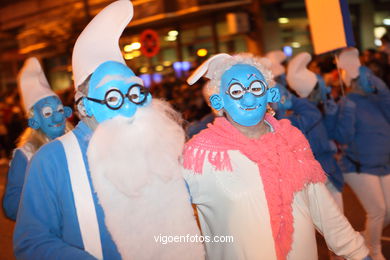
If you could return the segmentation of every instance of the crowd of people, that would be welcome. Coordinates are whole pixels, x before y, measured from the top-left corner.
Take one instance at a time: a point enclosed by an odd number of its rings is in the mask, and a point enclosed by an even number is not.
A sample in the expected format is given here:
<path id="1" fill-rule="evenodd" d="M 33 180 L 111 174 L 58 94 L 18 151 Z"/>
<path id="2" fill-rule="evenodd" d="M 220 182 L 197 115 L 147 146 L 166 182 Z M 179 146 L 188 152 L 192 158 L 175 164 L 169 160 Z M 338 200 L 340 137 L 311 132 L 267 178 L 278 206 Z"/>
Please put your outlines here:
<path id="1" fill-rule="evenodd" d="M 121 34 L 133 17 L 133 7 L 130 1 L 118 0 L 106 7 L 90 22 L 77 39 L 72 56 L 74 88 L 60 96 L 53 92 L 37 58 L 28 58 L 18 76 L 19 93 L 14 92 L 1 104 L 0 119 L 1 157 L 11 162 L 2 206 L 7 216 L 16 221 L 13 240 L 16 259 L 219 259 L 316 260 L 317 256 L 315 229 L 322 234 L 329 248 L 331 259 L 384 260 L 380 240 L 382 231 L 390 222 L 390 107 L 388 37 L 384 36 L 382 50 L 366 50 L 360 56 L 357 48 L 345 48 L 331 55 L 314 56 L 302 51 L 289 60 L 282 51 L 273 51 L 262 57 L 241 53 L 233 55 L 222 53 L 210 57 L 191 71 L 186 79 L 169 76 L 149 89 L 125 62 L 118 44 Z M 351 186 L 367 213 L 365 230 L 361 233 L 354 230 L 343 213 L 342 191 L 346 183 Z M 234 240 L 227 244 L 209 240 L 219 236 L 231 236 Z M 168 245 L 157 238 L 176 237 Z"/>

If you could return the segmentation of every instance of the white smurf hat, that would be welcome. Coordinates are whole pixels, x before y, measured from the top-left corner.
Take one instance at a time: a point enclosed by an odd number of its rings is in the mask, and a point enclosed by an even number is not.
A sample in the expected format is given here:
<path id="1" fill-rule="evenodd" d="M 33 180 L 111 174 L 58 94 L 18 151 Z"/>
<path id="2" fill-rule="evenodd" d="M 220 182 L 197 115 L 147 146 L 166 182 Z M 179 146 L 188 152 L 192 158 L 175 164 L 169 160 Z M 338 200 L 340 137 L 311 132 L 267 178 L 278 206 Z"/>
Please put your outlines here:
<path id="1" fill-rule="evenodd" d="M 230 59 L 234 58 L 228 54 L 222 53 L 213 56 L 201 64 L 190 76 L 187 80 L 188 85 L 192 85 L 198 81 L 203 76 L 209 79 L 213 79 L 214 75 L 213 75 L 215 71 L 217 71 L 219 67 L 229 59 Z"/>
<path id="2" fill-rule="evenodd" d="M 287 58 L 284 52 L 280 50 L 274 50 L 276 51 L 272 51 L 268 52 L 265 56 L 271 61 L 271 70 L 273 74 L 274 77 L 277 77 L 285 73 L 285 67 L 280 63 L 283 63 L 286 59 Z"/>
<path id="3" fill-rule="evenodd" d="M 21 70 L 18 75 L 18 83 L 25 111 L 27 112 L 40 100 L 46 97 L 51 96 L 57 96 L 52 90 L 45 76 L 41 66 L 37 58 L 33 57 L 26 60 Z"/>
<path id="4" fill-rule="evenodd" d="M 128 0 L 119 0 L 112 3 L 106 7 L 94 17 L 92 21 L 85 28 L 78 38 L 73 49 L 72 60 L 73 73 L 75 88 L 76 88 L 84 82 L 90 74 L 92 74 L 99 65 L 107 61 L 116 61 L 125 64 L 119 44 L 119 38 L 126 27 L 133 17 L 133 4 Z"/>
<path id="5" fill-rule="evenodd" d="M 338 65 L 343 71 L 341 76 L 344 83 L 349 87 L 352 79 L 354 79 L 358 77 L 359 73 L 359 68 L 361 65 L 359 57 L 359 53 L 357 49 L 352 47 L 353 48 L 347 48 L 345 49 L 339 54 L 338 59 Z"/>
<path id="6" fill-rule="evenodd" d="M 304 98 L 310 94 L 314 88 L 318 80 L 314 72 L 307 69 L 307 65 L 311 60 L 311 55 L 306 52 L 302 52 L 292 58 L 288 65 L 287 70 L 287 77 L 286 77 L 288 85 L 301 97 Z"/>

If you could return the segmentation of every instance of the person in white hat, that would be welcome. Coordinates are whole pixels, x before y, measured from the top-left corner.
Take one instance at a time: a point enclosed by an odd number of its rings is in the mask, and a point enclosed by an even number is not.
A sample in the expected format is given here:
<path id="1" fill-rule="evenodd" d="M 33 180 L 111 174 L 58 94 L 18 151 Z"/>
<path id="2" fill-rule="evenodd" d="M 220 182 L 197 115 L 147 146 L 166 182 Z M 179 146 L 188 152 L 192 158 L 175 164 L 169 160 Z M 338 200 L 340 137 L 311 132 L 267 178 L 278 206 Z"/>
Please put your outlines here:
<path id="1" fill-rule="evenodd" d="M 305 51 L 295 56 L 288 65 L 287 74 L 287 81 L 291 89 L 295 91 L 299 97 L 306 99 L 314 105 L 309 109 L 318 113 L 321 117 L 311 127 L 307 127 L 304 131 L 315 157 L 320 163 L 328 178 L 327 186 L 342 211 L 343 209 L 342 192 L 344 184 L 344 180 L 341 170 L 336 161 L 335 156 L 337 149 L 334 141 L 329 138 L 332 134 L 331 127 L 326 127 L 335 121 L 334 117 L 337 112 L 337 105 L 332 98 L 329 97 L 330 89 L 325 83 L 321 76 L 307 69 L 307 67 L 311 60 L 311 55 Z M 307 122 L 311 119 L 309 117 L 305 117 Z"/>
<path id="2" fill-rule="evenodd" d="M 206 243 L 206 257 L 213 260 L 242 259 L 292 260 L 317 259 L 315 227 L 323 234 L 329 247 L 338 254 L 348 259 L 367 259 L 368 251 L 361 236 L 354 231 L 333 200 L 324 184 L 326 177 L 320 165 L 314 158 L 308 142 L 300 131 L 287 120 L 278 121 L 266 112 L 267 103 L 279 101 L 279 92 L 273 85 L 268 59 L 261 59 L 245 54 L 231 56 L 227 54 L 219 54 L 212 57 L 200 66 L 188 79 L 188 83 L 192 85 L 203 76 L 210 79 L 209 88 L 211 106 L 220 112 L 220 116 L 204 130 L 186 143 L 183 155 L 183 173 L 188 184 L 193 203 L 197 206 L 202 233 L 211 237 L 218 235 L 233 236 L 234 243 Z"/>
<path id="3" fill-rule="evenodd" d="M 33 155 L 41 146 L 62 135 L 71 128 L 71 124 L 65 120 L 72 115 L 72 110 L 68 107 L 64 107 L 60 99 L 51 89 L 37 58 L 33 57 L 26 60 L 24 65 L 19 73 L 18 80 L 19 90 L 23 100 L 23 105 L 28 121 L 28 127 L 19 138 L 8 172 L 8 179 L 3 200 L 3 206 L 5 214 L 14 221 L 16 219 L 20 198 L 22 191 L 27 165 Z"/>
<path id="4" fill-rule="evenodd" d="M 119 37 L 133 16 L 133 7 L 130 1 L 120 0 L 112 3 L 101 11 L 88 25 L 77 39 L 73 52 L 72 62 L 78 108 L 82 117 L 75 129 L 57 140 L 42 147 L 32 160 L 28 172 L 14 234 L 14 246 L 16 259 L 37 259 L 42 260 L 67 259 L 204 259 L 204 250 L 199 238 L 200 234 L 190 202 L 190 198 L 180 171 L 179 159 L 184 142 L 184 131 L 179 123 L 180 117 L 165 102 L 154 100 L 140 78 L 127 67 L 118 45 Z"/>
<path id="5" fill-rule="evenodd" d="M 346 183 L 352 188 L 362 204 L 367 214 L 364 236 L 370 250 L 370 254 L 374 260 L 385 260 L 381 250 L 381 235 L 383 230 L 390 222 L 390 91 L 384 82 L 373 74 L 368 68 L 360 65 L 358 49 L 354 48 L 346 48 L 338 55 L 338 64 L 342 70 L 342 78 L 346 86 L 347 95 L 339 102 L 338 120 L 335 125 L 334 135 L 337 141 L 344 145 L 340 163 Z"/>

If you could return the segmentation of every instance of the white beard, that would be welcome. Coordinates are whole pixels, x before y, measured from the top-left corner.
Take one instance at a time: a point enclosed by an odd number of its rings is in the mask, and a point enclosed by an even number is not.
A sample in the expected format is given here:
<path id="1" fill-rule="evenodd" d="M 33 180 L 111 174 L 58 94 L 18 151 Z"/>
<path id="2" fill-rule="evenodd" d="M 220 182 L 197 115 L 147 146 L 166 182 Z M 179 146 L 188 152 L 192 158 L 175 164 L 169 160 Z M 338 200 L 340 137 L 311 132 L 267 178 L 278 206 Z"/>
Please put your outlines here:
<path id="1" fill-rule="evenodd" d="M 118 117 L 104 122 L 97 127 L 91 139 L 87 153 L 93 185 L 105 215 L 105 223 L 123 259 L 204 259 L 203 244 L 187 242 L 163 244 L 155 240 L 160 235 L 184 236 L 188 234 L 191 236 L 200 235 L 195 219 L 188 194 L 181 173 L 179 161 L 184 143 L 184 131 L 174 118 L 178 116 L 164 101 L 153 100 L 152 104 L 143 108 L 139 108 L 133 118 Z"/>

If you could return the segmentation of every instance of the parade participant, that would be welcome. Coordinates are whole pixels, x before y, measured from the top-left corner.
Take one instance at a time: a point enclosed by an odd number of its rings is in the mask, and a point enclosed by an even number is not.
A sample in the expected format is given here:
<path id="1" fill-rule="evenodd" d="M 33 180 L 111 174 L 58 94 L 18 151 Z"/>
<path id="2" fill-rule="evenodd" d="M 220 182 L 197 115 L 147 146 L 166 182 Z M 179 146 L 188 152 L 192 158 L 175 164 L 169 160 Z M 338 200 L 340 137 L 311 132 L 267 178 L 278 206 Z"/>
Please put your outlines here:
<path id="1" fill-rule="evenodd" d="M 267 102 L 277 102 L 279 98 L 278 90 L 272 87 L 272 75 L 268 68 L 270 60 L 254 58 L 252 55 L 240 54 L 233 56 L 226 54 L 219 54 L 210 58 L 198 68 L 188 80 L 190 86 L 203 76 L 210 79 L 209 89 L 211 106 L 220 112 L 220 116 L 211 124 L 187 143 L 184 150 L 183 159 L 184 175 L 189 187 L 193 203 L 197 206 L 202 231 L 204 235 L 229 235 L 234 237 L 234 243 L 206 243 L 206 258 L 211 259 L 268 259 L 313 260 L 318 258 L 314 226 L 323 234 L 329 247 L 338 254 L 350 259 L 363 259 L 369 254 L 362 237 L 354 231 L 335 203 L 324 184 L 326 177 L 319 163 L 314 159 L 309 144 L 300 131 L 291 125 L 288 120 L 278 121 L 266 113 Z"/>
<path id="2" fill-rule="evenodd" d="M 272 72 L 274 79 L 275 82 L 283 86 L 286 86 L 287 82 L 286 81 L 285 67 L 283 64 L 286 60 L 287 58 L 284 52 L 280 50 L 274 50 L 276 51 L 271 51 L 266 54 L 265 57 L 269 59 L 271 62 L 271 66 L 270 68 Z"/>
<path id="3" fill-rule="evenodd" d="M 78 110 L 83 117 L 75 129 L 57 140 L 42 147 L 32 158 L 22 197 L 14 235 L 14 246 L 17 259 L 84 259 L 202 259 L 204 255 L 201 242 L 183 240 L 200 234 L 197 226 L 184 180 L 180 173 L 179 159 L 184 141 L 184 132 L 176 119 L 178 115 L 165 103 L 151 100 L 151 96 L 141 80 L 127 67 L 118 44 L 119 37 L 133 16 L 133 6 L 128 0 L 120 0 L 114 2 L 101 11 L 87 26 L 77 40 L 73 51 L 72 62 Z M 164 238 L 180 236 L 180 240 L 173 241 Z"/>
<path id="4" fill-rule="evenodd" d="M 335 122 L 334 116 L 337 114 L 337 105 L 333 99 L 329 96 L 330 90 L 326 85 L 322 77 L 307 69 L 307 66 L 311 60 L 311 55 L 306 52 L 302 52 L 294 57 L 288 64 L 287 73 L 287 81 L 291 89 L 295 91 L 298 96 L 309 101 L 314 106 L 300 107 L 294 107 L 295 112 L 302 115 L 306 114 L 305 119 L 307 124 L 311 120 L 310 128 L 304 125 L 292 124 L 302 130 L 309 142 L 315 158 L 319 161 L 328 178 L 327 186 L 333 197 L 336 201 L 341 210 L 343 210 L 342 191 L 344 184 L 343 176 L 335 158 L 337 150 L 336 145 L 329 137 L 330 127 L 326 127 Z M 312 115 L 307 115 L 312 111 Z M 318 121 L 318 113 L 320 117 Z"/>
<path id="5" fill-rule="evenodd" d="M 349 48 L 342 51 L 338 58 L 340 67 L 343 71 L 342 77 L 346 87 L 347 95 L 341 100 L 336 127 L 334 132 L 336 140 L 345 145 L 341 162 L 341 167 L 346 181 L 360 200 L 367 214 L 364 235 L 373 260 L 385 260 L 381 250 L 381 236 L 383 228 L 390 223 L 390 91 L 383 81 L 375 76 L 367 67 L 360 65 L 358 49 Z"/>
<path id="6" fill-rule="evenodd" d="M 72 115 L 72 110 L 68 107 L 64 107 L 60 99 L 51 89 L 37 58 L 33 57 L 26 60 L 24 65 L 18 76 L 19 90 L 23 99 L 23 104 L 28 120 L 28 127 L 19 138 L 19 141 L 13 155 L 8 172 L 8 179 L 3 200 L 3 205 L 6 215 L 13 220 L 16 219 L 20 198 L 22 191 L 27 165 L 34 153 L 44 144 L 62 135 L 71 128 L 70 124 L 65 120 Z"/>

